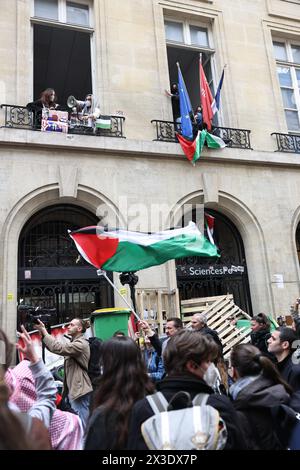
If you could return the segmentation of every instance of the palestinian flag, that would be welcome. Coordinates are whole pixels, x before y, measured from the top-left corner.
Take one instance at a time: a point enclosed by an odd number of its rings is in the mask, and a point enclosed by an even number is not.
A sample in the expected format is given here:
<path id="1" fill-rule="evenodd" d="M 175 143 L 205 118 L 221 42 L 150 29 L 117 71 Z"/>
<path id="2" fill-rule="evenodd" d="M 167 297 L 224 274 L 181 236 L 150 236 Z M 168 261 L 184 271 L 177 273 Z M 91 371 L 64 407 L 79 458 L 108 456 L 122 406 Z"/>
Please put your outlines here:
<path id="1" fill-rule="evenodd" d="M 105 115 L 101 116 L 97 119 L 96 118 L 95 126 L 96 128 L 105 129 L 111 129 L 111 116 L 103 116 Z"/>
<path id="2" fill-rule="evenodd" d="M 200 157 L 204 145 L 205 139 L 205 135 L 201 133 L 203 132 L 198 131 L 197 137 L 194 141 L 190 141 L 181 135 L 177 133 L 177 138 L 185 154 L 189 161 L 190 161 L 194 166 L 196 162 Z"/>
<path id="3" fill-rule="evenodd" d="M 89 263 L 96 267 L 109 271 L 124 272 L 136 271 L 164 263 L 169 260 L 190 256 L 214 257 L 219 256 L 216 247 L 211 244 L 200 232 L 194 222 L 189 222 L 188 226 L 184 228 L 163 231 L 149 234 L 138 232 L 132 232 L 119 229 L 112 231 L 106 230 L 102 227 L 96 226 L 86 227 L 69 233 L 82 257 Z"/>
<path id="4" fill-rule="evenodd" d="M 219 137 L 209 133 L 206 129 L 204 129 L 200 131 L 199 130 L 197 136 L 193 142 L 176 133 L 177 138 L 181 146 L 184 153 L 189 161 L 191 161 L 194 166 L 196 162 L 200 158 L 203 148 L 205 141 L 209 148 L 216 148 L 214 149 L 223 148 L 226 146 L 225 142 Z"/>
<path id="5" fill-rule="evenodd" d="M 215 245 L 215 242 L 213 237 L 214 231 L 215 217 L 214 217 L 209 214 L 205 212 L 204 211 L 205 226 L 207 233 L 207 237 L 209 240 L 211 244 Z"/>

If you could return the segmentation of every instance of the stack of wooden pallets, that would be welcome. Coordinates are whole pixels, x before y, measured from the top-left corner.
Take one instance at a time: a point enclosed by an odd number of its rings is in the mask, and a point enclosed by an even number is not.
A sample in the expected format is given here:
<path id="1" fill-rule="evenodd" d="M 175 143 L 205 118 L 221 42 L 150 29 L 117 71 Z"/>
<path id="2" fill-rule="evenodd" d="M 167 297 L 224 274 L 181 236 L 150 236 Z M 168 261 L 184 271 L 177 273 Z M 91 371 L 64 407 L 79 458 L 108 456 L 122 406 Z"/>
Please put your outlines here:
<path id="1" fill-rule="evenodd" d="M 207 324 L 211 329 L 216 330 L 223 345 L 223 353 L 225 358 L 229 355 L 231 348 L 235 345 L 241 343 L 246 343 L 250 341 L 250 328 L 246 327 L 238 328 L 236 325 L 236 321 L 244 319 L 245 320 L 250 320 L 251 316 L 235 305 L 231 294 L 226 295 L 203 298 L 197 298 L 181 301 L 181 307 L 182 319 L 186 326 L 189 326 L 192 315 L 196 313 L 203 313 L 207 319 Z"/>

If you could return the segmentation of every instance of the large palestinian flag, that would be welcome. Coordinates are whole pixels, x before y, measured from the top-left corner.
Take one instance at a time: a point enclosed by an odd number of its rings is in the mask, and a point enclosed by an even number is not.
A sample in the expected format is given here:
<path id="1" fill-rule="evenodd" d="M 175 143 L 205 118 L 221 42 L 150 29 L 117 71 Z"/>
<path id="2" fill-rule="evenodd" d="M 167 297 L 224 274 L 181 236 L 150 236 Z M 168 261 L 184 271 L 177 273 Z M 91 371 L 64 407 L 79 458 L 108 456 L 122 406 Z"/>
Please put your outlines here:
<path id="1" fill-rule="evenodd" d="M 86 227 L 69 233 L 71 237 L 74 241 L 78 250 L 85 260 L 94 266 L 108 271 L 127 272 L 141 270 L 152 266 L 159 265 L 169 260 L 190 256 L 214 257 L 218 256 L 217 248 L 208 241 L 200 232 L 194 222 L 190 222 L 187 227 L 180 229 L 176 229 L 147 234 L 147 233 L 125 231 L 120 229 L 112 231 L 106 230 L 103 227 L 97 226 Z"/>

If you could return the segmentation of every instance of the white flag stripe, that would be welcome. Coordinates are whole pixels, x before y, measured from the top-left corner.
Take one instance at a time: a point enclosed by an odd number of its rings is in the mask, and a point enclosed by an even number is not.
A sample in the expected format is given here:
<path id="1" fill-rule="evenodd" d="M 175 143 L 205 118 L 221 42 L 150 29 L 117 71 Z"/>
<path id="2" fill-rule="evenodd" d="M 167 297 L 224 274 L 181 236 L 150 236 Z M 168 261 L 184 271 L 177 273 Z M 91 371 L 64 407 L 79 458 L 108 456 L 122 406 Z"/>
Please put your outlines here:
<path id="1" fill-rule="evenodd" d="M 161 241 L 166 240 L 182 235 L 194 236 L 201 237 L 201 233 L 197 227 L 195 223 L 190 221 L 188 226 L 180 229 L 168 230 L 149 234 L 138 232 L 132 232 L 123 230 L 113 231 L 103 231 L 103 229 L 96 227 L 96 232 L 98 236 L 103 238 L 107 237 L 118 238 L 120 242 L 125 241 L 140 245 L 147 246 L 154 244 Z"/>

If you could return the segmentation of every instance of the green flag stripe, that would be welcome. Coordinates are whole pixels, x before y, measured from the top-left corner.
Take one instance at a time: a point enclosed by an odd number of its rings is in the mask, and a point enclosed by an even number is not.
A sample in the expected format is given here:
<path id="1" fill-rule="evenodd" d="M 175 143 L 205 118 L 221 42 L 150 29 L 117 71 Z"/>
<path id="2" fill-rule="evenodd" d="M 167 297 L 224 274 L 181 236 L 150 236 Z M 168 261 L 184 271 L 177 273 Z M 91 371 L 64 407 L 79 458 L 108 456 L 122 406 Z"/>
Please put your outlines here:
<path id="1" fill-rule="evenodd" d="M 215 257 L 219 256 L 216 247 L 211 244 L 204 236 L 190 236 L 182 235 L 171 239 L 158 242 L 149 246 L 143 246 L 124 241 L 119 243 L 117 250 L 114 256 L 104 263 L 102 267 L 105 270 L 121 272 L 125 271 L 135 271 L 147 268 L 152 266 L 159 265 L 169 260 L 190 256 Z"/>

